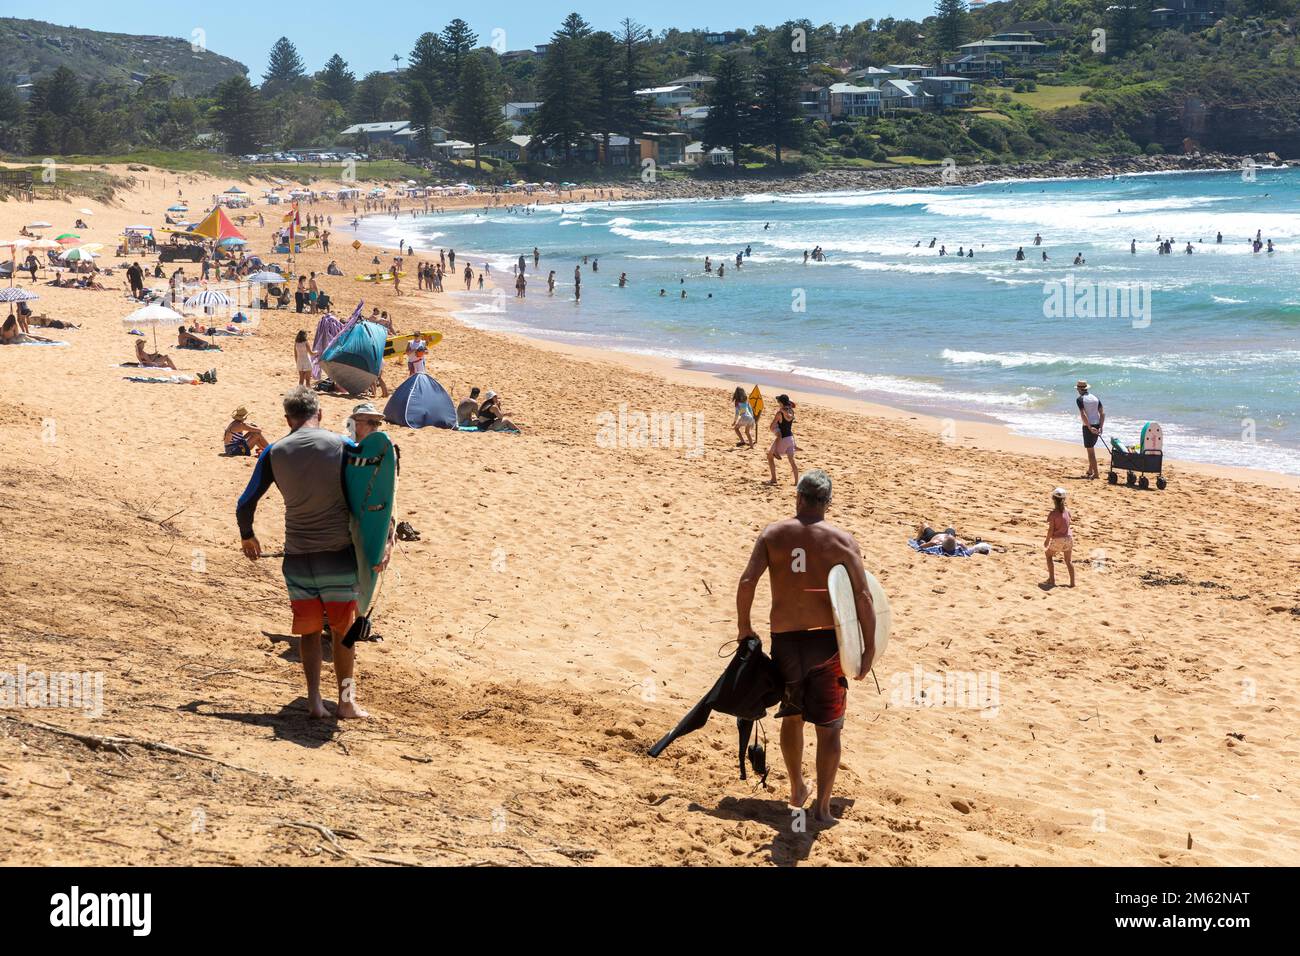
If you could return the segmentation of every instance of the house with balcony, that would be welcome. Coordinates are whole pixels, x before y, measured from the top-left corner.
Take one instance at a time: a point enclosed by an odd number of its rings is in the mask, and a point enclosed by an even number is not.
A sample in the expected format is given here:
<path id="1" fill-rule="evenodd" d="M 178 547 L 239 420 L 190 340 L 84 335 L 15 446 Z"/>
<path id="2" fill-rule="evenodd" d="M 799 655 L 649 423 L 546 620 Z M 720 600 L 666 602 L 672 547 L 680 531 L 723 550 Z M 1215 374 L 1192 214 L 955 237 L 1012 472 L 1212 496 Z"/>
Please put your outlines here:
<path id="1" fill-rule="evenodd" d="M 831 120 L 830 88 L 813 84 L 804 84 L 801 88 L 800 103 L 803 119 L 807 122 L 821 121 L 829 124 Z"/>
<path id="2" fill-rule="evenodd" d="M 928 108 L 947 109 L 963 108 L 970 105 L 973 97 L 970 78 L 947 76 L 929 76 L 921 80 L 922 90 L 930 96 Z"/>
<path id="3" fill-rule="evenodd" d="M 524 126 L 527 118 L 537 112 L 542 107 L 542 102 L 506 102 L 502 108 L 505 121 L 517 132 Z"/>
<path id="4" fill-rule="evenodd" d="M 828 87 L 830 113 L 833 119 L 847 118 L 878 117 L 882 111 L 882 97 L 881 90 L 873 86 L 861 86 L 845 83 L 836 83 Z"/>
<path id="5" fill-rule="evenodd" d="M 996 55 L 984 54 L 969 54 L 942 63 L 944 75 L 964 77 L 976 81 L 1000 80 L 1005 74 L 1005 61 Z"/>
<path id="6" fill-rule="evenodd" d="M 525 135 L 514 135 L 500 141 L 482 146 L 479 153 L 482 158 L 491 159 L 513 163 L 528 162 L 528 148 L 532 138 Z"/>
<path id="7" fill-rule="evenodd" d="M 1031 64 L 1047 50 L 1046 44 L 1036 41 L 1031 34 L 1001 33 L 984 39 L 960 45 L 959 50 L 961 55 L 999 54 L 1005 57 L 1016 66 L 1027 66 Z"/>
<path id="8" fill-rule="evenodd" d="M 937 72 L 933 64 L 887 64 L 886 68 L 894 74 L 894 78 L 912 81 L 917 81 L 926 76 L 933 75 Z"/>
<path id="9" fill-rule="evenodd" d="M 895 79 L 883 82 L 880 87 L 882 112 L 890 112 L 900 109 L 927 109 L 930 96 L 917 82 L 900 79 Z"/>
<path id="10" fill-rule="evenodd" d="M 709 74 L 695 73 L 675 79 L 670 80 L 667 85 L 685 87 L 699 98 L 699 95 L 715 82 L 715 78 Z"/>
<path id="11" fill-rule="evenodd" d="M 659 167 L 686 164 L 686 148 L 693 139 L 688 133 L 674 131 L 672 132 L 645 132 L 639 135 L 640 160 L 652 159 Z"/>
<path id="12" fill-rule="evenodd" d="M 1016 34 L 1028 34 L 1035 40 L 1046 43 L 1052 40 L 1064 38 L 1070 35 L 1071 27 L 1045 20 L 1032 20 L 1014 23 L 1005 28 L 1005 33 Z"/>
<path id="13" fill-rule="evenodd" d="M 652 100 L 657 107 L 674 110 L 695 103 L 695 93 L 689 87 L 680 85 L 671 85 L 666 86 L 636 90 L 634 95 Z"/>
<path id="14" fill-rule="evenodd" d="M 1149 25 L 1155 29 L 1168 29 L 1199 30 L 1211 26 L 1222 17 L 1224 10 L 1224 0 L 1163 0 L 1160 6 L 1150 12 Z"/>

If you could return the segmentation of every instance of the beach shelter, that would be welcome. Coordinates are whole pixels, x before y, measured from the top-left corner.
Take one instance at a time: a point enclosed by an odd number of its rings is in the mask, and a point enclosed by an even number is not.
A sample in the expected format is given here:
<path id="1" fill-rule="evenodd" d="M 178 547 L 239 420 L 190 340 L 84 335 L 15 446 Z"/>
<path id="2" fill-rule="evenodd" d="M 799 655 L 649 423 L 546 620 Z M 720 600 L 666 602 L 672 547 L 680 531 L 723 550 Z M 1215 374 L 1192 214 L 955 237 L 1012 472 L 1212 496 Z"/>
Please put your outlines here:
<path id="1" fill-rule="evenodd" d="M 337 337 L 343 328 L 344 323 L 331 313 L 326 313 L 318 322 L 314 335 L 313 343 L 310 351 L 313 375 L 314 380 L 322 377 L 322 369 L 320 361 L 320 357 L 329 344 Z"/>
<path id="2" fill-rule="evenodd" d="M 214 208 L 206 217 L 189 231 L 191 235 L 196 235 L 214 241 L 218 241 L 230 238 L 247 239 L 233 224 L 220 206 Z"/>
<path id="3" fill-rule="evenodd" d="M 360 319 L 360 305 L 357 311 L 321 355 L 321 364 L 335 385 L 352 395 L 359 395 L 375 383 L 382 369 L 383 353 L 387 337 L 385 327 Z"/>
<path id="4" fill-rule="evenodd" d="M 387 422 L 411 428 L 433 427 L 452 428 L 456 425 L 456 411 L 450 396 L 434 378 L 426 373 L 418 373 L 409 377 L 393 391 L 383 411 Z"/>

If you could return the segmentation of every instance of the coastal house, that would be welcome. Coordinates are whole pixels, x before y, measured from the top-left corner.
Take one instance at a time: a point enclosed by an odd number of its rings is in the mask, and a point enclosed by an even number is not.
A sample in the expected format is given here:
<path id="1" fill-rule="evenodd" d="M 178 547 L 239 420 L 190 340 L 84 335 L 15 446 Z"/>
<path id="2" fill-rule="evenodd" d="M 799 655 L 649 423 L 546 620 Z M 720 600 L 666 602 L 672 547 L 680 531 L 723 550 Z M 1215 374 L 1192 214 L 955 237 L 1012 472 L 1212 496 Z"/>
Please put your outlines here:
<path id="1" fill-rule="evenodd" d="M 921 79 L 921 89 L 931 97 L 928 103 L 929 108 L 945 109 L 962 108 L 970 105 L 973 97 L 970 78 L 947 76 L 931 76 Z"/>
<path id="2" fill-rule="evenodd" d="M 998 56 L 989 54 L 970 54 L 943 62 L 943 72 L 947 75 L 959 76 L 980 81 L 1001 79 L 1004 75 L 1006 62 Z"/>
<path id="3" fill-rule="evenodd" d="M 1161 5 L 1151 11 L 1149 21 L 1151 27 L 1157 29 L 1203 29 L 1213 25 L 1224 14 L 1224 0 L 1164 0 Z"/>
<path id="4" fill-rule="evenodd" d="M 397 136 L 410 127 L 410 121 L 388 121 L 386 122 L 354 124 L 341 131 L 338 136 L 348 143 L 364 142 L 367 147 L 380 143 L 394 145 L 403 143 L 408 140 L 398 140 Z"/>
<path id="5" fill-rule="evenodd" d="M 704 40 L 706 44 L 715 46 L 735 43 L 740 41 L 740 33 L 733 31 L 726 31 L 722 32 L 707 32 L 704 36 Z"/>
<path id="6" fill-rule="evenodd" d="M 912 81 L 917 81 L 926 76 L 933 75 L 937 72 L 933 64 L 887 64 L 886 68 L 893 73 L 895 78 Z"/>
<path id="7" fill-rule="evenodd" d="M 1005 57 L 1016 66 L 1028 66 L 1046 51 L 1046 45 L 1034 39 L 1032 35 L 1025 33 L 1007 33 L 996 34 L 987 38 L 960 45 L 959 50 L 962 55 L 983 54 L 997 54 Z"/>
<path id="8" fill-rule="evenodd" d="M 672 131 L 674 132 L 645 132 L 640 134 L 640 160 L 652 159 L 658 167 L 686 164 L 686 148 L 693 138 L 687 133 Z"/>
<path id="9" fill-rule="evenodd" d="M 1046 43 L 1052 40 L 1068 37 L 1071 31 L 1070 27 L 1045 20 L 1018 21 L 1005 28 L 1005 33 L 1020 34 L 1028 34 L 1035 40 Z"/>
<path id="10" fill-rule="evenodd" d="M 842 118 L 875 117 L 882 113 L 882 91 L 874 86 L 858 86 L 846 83 L 836 83 L 828 87 L 830 115 L 835 119 Z"/>
<path id="11" fill-rule="evenodd" d="M 695 93 L 688 86 L 674 85 L 660 87 L 648 88 L 634 91 L 636 96 L 653 100 L 656 106 L 667 109 L 675 109 L 694 103 Z"/>
<path id="12" fill-rule="evenodd" d="M 596 161 L 602 164 L 616 166 L 625 166 L 631 163 L 633 156 L 630 138 L 623 134 L 611 133 L 608 138 L 608 158 L 606 154 L 606 140 L 603 134 L 594 133 L 589 134 L 596 144 Z"/>
<path id="13" fill-rule="evenodd" d="M 679 108 L 677 117 L 673 121 L 673 126 L 680 131 L 698 133 L 703 127 L 708 117 L 710 106 L 688 106 Z"/>
<path id="14" fill-rule="evenodd" d="M 528 162 L 528 148 L 532 138 L 525 135 L 515 135 L 494 143 L 484 145 L 480 149 L 480 157 L 513 163 Z"/>
<path id="15" fill-rule="evenodd" d="M 846 74 L 850 80 L 858 81 L 878 88 L 882 82 L 889 79 L 899 78 L 899 74 L 894 70 L 888 68 L 866 67 L 867 68 L 852 71 Z"/>
<path id="16" fill-rule="evenodd" d="M 685 154 L 686 162 L 691 165 L 727 166 L 734 165 L 734 155 L 733 151 L 724 147 L 716 147 L 710 150 L 705 150 L 703 142 L 697 141 L 687 145 Z"/>
<path id="17" fill-rule="evenodd" d="M 821 121 L 829 124 L 831 120 L 830 91 L 829 87 L 812 84 L 805 84 L 801 87 L 800 98 L 800 103 L 803 119 L 807 122 Z"/>
<path id="18" fill-rule="evenodd" d="M 891 112 L 901 109 L 927 109 L 929 96 L 918 83 L 908 80 L 896 79 L 883 82 L 880 87 L 882 112 Z"/>
<path id="19" fill-rule="evenodd" d="M 685 87 L 698 95 L 715 82 L 715 78 L 710 75 L 699 73 L 695 73 L 669 81 L 667 85 Z"/>

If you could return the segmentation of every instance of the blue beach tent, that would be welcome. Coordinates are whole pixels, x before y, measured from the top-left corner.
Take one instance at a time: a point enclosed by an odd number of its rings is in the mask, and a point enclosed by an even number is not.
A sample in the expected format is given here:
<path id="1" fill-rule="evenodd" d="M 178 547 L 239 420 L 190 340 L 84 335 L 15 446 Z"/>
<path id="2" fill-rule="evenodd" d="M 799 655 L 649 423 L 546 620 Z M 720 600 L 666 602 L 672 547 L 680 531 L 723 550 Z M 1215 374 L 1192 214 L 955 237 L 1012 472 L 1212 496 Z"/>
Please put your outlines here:
<path id="1" fill-rule="evenodd" d="M 345 328 L 326 349 L 321 358 L 321 363 L 335 385 L 352 395 L 359 395 L 375 383 L 382 368 L 383 351 L 386 343 L 386 330 L 380 325 L 365 321 L 359 321 L 350 328 Z"/>
<path id="2" fill-rule="evenodd" d="M 418 373 L 409 377 L 393 391 L 385 408 L 384 415 L 388 422 L 410 428 L 420 428 L 430 426 L 442 428 L 453 428 L 456 423 L 456 412 L 450 396 L 434 378 L 426 373 Z"/>

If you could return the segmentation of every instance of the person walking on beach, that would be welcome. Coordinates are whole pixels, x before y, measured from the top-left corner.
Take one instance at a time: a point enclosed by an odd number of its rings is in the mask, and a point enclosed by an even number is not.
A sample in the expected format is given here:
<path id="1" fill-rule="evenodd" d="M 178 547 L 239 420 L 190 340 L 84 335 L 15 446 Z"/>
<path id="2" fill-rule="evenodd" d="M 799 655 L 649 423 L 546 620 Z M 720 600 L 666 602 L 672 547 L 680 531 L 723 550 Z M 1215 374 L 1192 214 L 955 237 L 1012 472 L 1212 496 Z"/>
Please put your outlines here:
<path id="1" fill-rule="evenodd" d="M 1088 470 L 1084 477 L 1088 479 L 1097 479 L 1099 475 L 1095 446 L 1103 430 L 1105 417 L 1104 408 L 1099 398 L 1089 392 L 1089 383 L 1080 379 L 1076 384 L 1078 394 L 1076 401 L 1082 423 L 1083 442 L 1088 454 Z"/>
<path id="2" fill-rule="evenodd" d="M 1055 587 L 1054 557 L 1061 553 L 1069 575 L 1069 585 L 1072 589 L 1075 585 L 1075 572 L 1072 560 L 1073 541 L 1071 527 L 1071 516 L 1065 504 L 1068 493 L 1064 488 L 1058 487 L 1052 493 L 1053 510 L 1049 512 L 1047 534 L 1044 544 L 1048 573 L 1047 588 Z"/>
<path id="3" fill-rule="evenodd" d="M 144 287 L 144 278 L 143 271 L 138 262 L 133 262 L 126 272 L 132 298 L 138 300 L 142 298 Z"/>
<path id="4" fill-rule="evenodd" d="M 312 361 L 313 357 L 305 330 L 299 330 L 296 336 L 294 345 L 295 365 L 298 376 L 298 385 L 310 388 L 313 368 Z"/>
<path id="5" fill-rule="evenodd" d="M 756 424 L 752 409 L 743 388 L 737 385 L 732 397 L 734 412 L 733 428 L 738 436 L 737 447 L 747 446 L 752 447 L 757 443 L 754 433 Z"/>
<path id="6" fill-rule="evenodd" d="M 263 554 L 253 526 L 258 502 L 274 483 L 280 490 L 285 502 L 284 555 L 282 569 L 293 612 L 292 632 L 300 637 L 300 653 L 307 685 L 309 717 L 328 717 L 320 691 L 322 629 L 328 620 L 333 644 L 333 661 L 339 693 L 337 718 L 363 718 L 369 715 L 357 705 L 354 674 L 354 651 L 341 643 L 357 614 L 358 583 L 355 552 L 349 525 L 350 513 L 343 481 L 345 456 L 352 445 L 343 436 L 322 428 L 319 398 L 310 390 L 299 385 L 284 397 L 283 407 L 290 434 L 270 444 L 260 457 L 235 511 L 245 555 L 252 562 Z M 381 572 L 388 563 L 388 555 L 374 570 Z"/>
<path id="7" fill-rule="evenodd" d="M 771 476 L 770 484 L 777 485 L 776 460 L 783 456 L 788 457 L 795 484 L 799 483 L 799 472 L 795 457 L 797 447 L 792 431 L 795 415 L 795 405 L 789 398 L 787 394 L 777 396 L 779 407 L 769 427 L 775 437 L 767 453 L 767 457 Z"/>
<path id="8" fill-rule="evenodd" d="M 750 616 L 758 582 L 766 571 L 771 591 L 771 659 L 783 676 L 784 696 L 776 715 L 781 721 L 781 750 L 790 780 L 790 807 L 801 808 L 811 795 L 803 774 L 804 724 L 809 721 L 817 728 L 815 821 L 832 824 L 831 796 L 840 761 L 848 683 L 840 664 L 834 618 L 825 583 L 831 568 L 842 563 L 849 573 L 864 644 L 863 658 L 870 661 L 875 652 L 875 620 L 859 546 L 851 534 L 825 521 L 825 512 L 832 499 L 831 478 L 819 468 L 808 473 L 797 483 L 796 516 L 768 525 L 759 535 L 737 587 L 737 632 L 740 639 L 755 636 Z"/>

